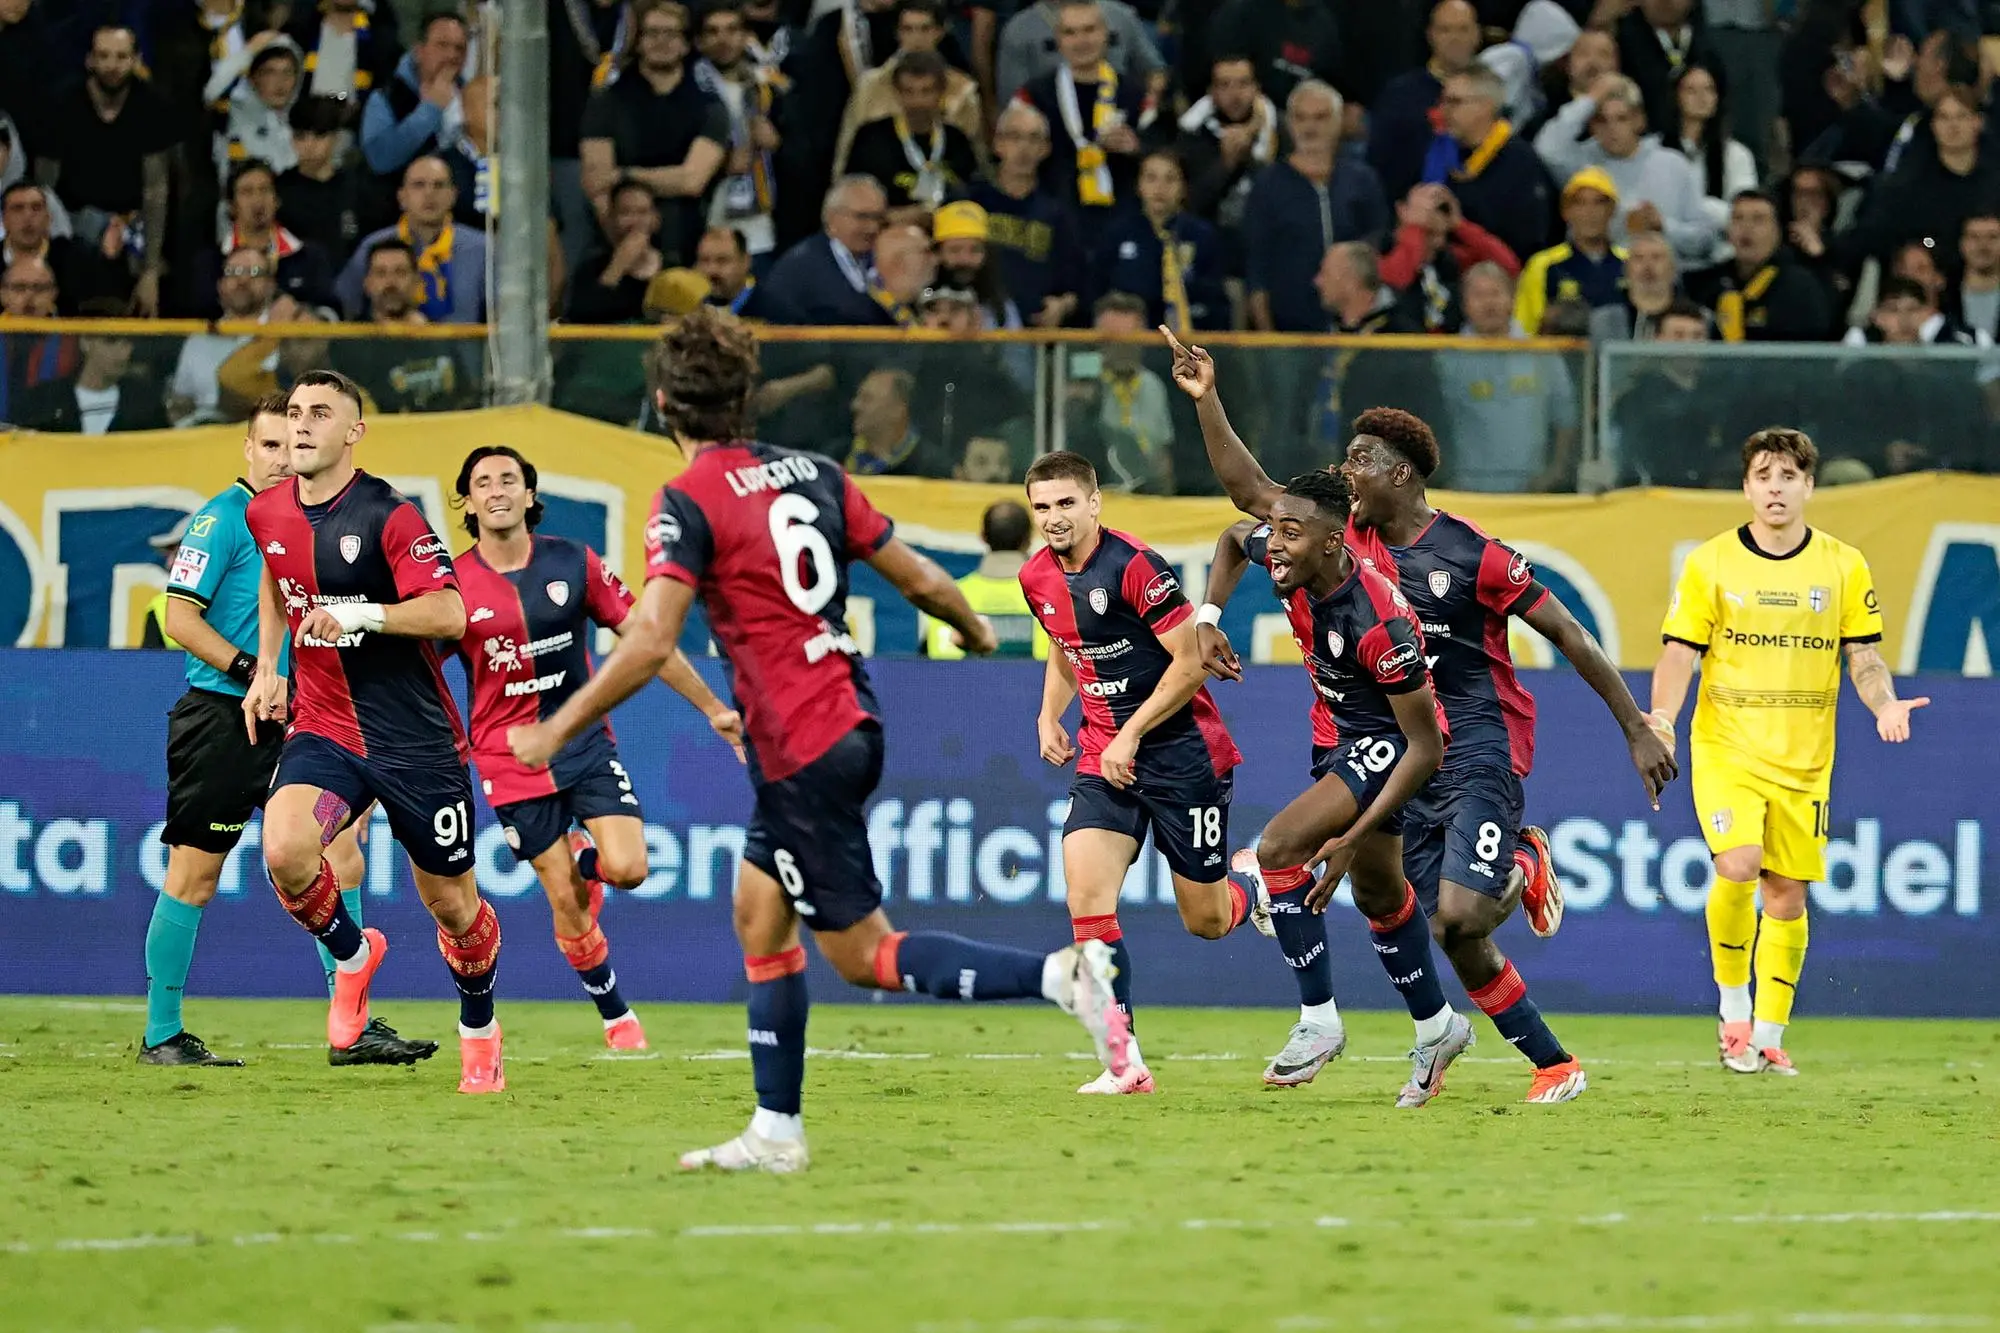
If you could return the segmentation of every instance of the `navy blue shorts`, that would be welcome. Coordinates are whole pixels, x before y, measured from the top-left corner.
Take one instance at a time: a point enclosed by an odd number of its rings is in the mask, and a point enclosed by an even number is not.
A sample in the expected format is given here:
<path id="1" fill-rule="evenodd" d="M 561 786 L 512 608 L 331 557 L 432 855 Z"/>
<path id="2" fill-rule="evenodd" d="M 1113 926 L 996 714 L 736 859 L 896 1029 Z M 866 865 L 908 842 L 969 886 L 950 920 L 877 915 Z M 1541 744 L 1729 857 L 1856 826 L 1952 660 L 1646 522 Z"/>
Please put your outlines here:
<path id="1" fill-rule="evenodd" d="M 1315 781 L 1332 775 L 1343 782 L 1354 796 L 1357 815 L 1369 807 L 1386 784 L 1389 775 L 1407 748 L 1407 739 L 1398 731 L 1392 735 L 1356 737 L 1331 747 L 1313 746 L 1311 774 Z M 1377 828 L 1378 832 L 1394 835 L 1404 833 L 1406 807 L 1391 813 Z"/>
<path id="2" fill-rule="evenodd" d="M 1168 789 L 1136 785 L 1121 790 L 1096 774 L 1076 777 L 1070 789 L 1070 808 L 1063 827 L 1064 835 L 1083 829 L 1102 829 L 1124 834 L 1143 846 L 1150 828 L 1155 848 L 1164 856 L 1174 874 L 1196 883 L 1213 883 L 1227 877 L 1228 819 L 1234 777 L 1224 774 L 1204 783 L 1191 783 Z"/>
<path id="3" fill-rule="evenodd" d="M 813 762 L 784 779 L 758 785 L 742 858 L 779 881 L 805 925 L 817 931 L 841 931 L 864 919 L 880 907 L 883 895 L 868 840 L 864 804 L 879 784 L 884 760 L 884 733 L 872 723 L 855 728 Z"/>
<path id="4" fill-rule="evenodd" d="M 615 816 L 644 817 L 625 768 L 613 749 L 608 758 L 585 769 L 569 786 L 552 794 L 493 807 L 517 862 L 531 861 L 563 839 L 572 827 L 594 819 Z"/>
<path id="5" fill-rule="evenodd" d="M 1441 882 L 1450 881 L 1497 900 L 1504 896 L 1525 803 L 1521 782 L 1509 767 L 1483 764 L 1459 770 L 1442 769 L 1404 808 L 1404 868 L 1426 913 L 1435 913 Z"/>
<path id="6" fill-rule="evenodd" d="M 297 733 L 286 740 L 271 787 L 273 792 L 290 785 L 308 785 L 333 793 L 347 804 L 351 817 L 358 816 L 372 800 L 382 804 L 393 836 L 420 870 L 441 877 L 457 876 L 473 869 L 472 788 L 468 767 L 455 759 L 428 766 L 394 765 L 356 755 L 317 734 Z"/>

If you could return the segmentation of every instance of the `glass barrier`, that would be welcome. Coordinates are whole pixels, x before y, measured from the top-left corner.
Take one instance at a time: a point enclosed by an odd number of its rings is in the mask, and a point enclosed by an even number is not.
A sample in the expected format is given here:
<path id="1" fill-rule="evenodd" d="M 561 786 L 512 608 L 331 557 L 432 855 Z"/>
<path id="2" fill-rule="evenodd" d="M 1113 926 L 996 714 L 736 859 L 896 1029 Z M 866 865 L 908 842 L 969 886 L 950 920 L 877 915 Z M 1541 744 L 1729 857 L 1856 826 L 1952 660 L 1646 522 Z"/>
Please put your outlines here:
<path id="1" fill-rule="evenodd" d="M 1814 438 L 1822 456 L 1821 485 L 1934 469 L 1993 472 L 2000 414 L 2000 349 L 1970 347 L 1796 344 L 1646 343 L 1608 343 L 1598 354 L 1598 428 L 1603 486 L 1652 485 L 1734 489 L 1741 485 L 1741 445 L 1752 432 L 1776 424 L 1795 426 Z"/>
<path id="2" fill-rule="evenodd" d="M 386 335 L 370 326 L 322 324 L 262 325 L 128 320 L 0 321 L 0 428 L 93 434 L 243 421 L 258 398 L 286 389 L 303 370 L 328 366 L 352 377 L 362 387 L 370 414 L 457 410 L 481 406 L 487 395 L 486 340 L 484 327 L 423 326 Z"/>

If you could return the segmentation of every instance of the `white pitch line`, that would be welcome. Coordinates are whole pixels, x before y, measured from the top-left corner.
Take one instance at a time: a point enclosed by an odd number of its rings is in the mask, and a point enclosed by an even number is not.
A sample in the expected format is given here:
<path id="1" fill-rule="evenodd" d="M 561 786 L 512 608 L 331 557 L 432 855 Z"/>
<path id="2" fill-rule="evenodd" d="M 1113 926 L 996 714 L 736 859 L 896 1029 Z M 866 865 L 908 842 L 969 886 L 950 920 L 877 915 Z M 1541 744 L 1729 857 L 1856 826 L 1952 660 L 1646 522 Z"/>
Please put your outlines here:
<path id="1" fill-rule="evenodd" d="M 1597 1330 L 1709 1330 L 1776 1327 L 1862 1329 L 1895 1328 L 1913 1329 L 1992 1328 L 1995 1320 L 1983 1314 L 1928 1314 L 1908 1312 L 1857 1312 L 1829 1311 L 1777 1313 L 1733 1312 L 1707 1315 L 1639 1316 L 1612 1313 L 1544 1318 L 1524 1317 L 1513 1320 L 1509 1326 L 1524 1333 L 1587 1333 Z"/>

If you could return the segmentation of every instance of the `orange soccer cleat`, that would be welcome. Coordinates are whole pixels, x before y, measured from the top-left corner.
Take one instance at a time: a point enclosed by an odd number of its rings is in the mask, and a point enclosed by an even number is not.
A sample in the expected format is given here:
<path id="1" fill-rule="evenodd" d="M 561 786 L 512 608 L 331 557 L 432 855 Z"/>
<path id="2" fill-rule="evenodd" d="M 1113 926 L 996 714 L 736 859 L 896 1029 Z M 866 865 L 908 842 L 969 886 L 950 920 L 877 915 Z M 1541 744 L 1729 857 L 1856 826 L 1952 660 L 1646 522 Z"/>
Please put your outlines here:
<path id="1" fill-rule="evenodd" d="M 648 1045 L 643 1028 L 636 1014 L 629 1011 L 605 1027 L 606 1046 L 613 1051 L 647 1051 Z"/>
<path id="2" fill-rule="evenodd" d="M 1587 1089 L 1586 1074 L 1579 1061 L 1573 1057 L 1559 1065 L 1536 1069 L 1529 1092 L 1524 1100 L 1529 1103 L 1550 1104 L 1575 1100 Z"/>
<path id="3" fill-rule="evenodd" d="M 1527 881 L 1522 894 L 1521 906 L 1533 933 L 1542 938 L 1552 937 L 1560 928 L 1564 911 L 1564 899 L 1562 887 L 1555 874 L 1547 833 L 1538 827 L 1531 826 L 1521 831 L 1520 839 L 1531 848 L 1537 862 L 1537 873 Z"/>
<path id="4" fill-rule="evenodd" d="M 461 1063 L 462 1075 L 459 1090 L 460 1094 L 475 1095 L 504 1092 L 506 1088 L 502 1055 L 502 1033 L 496 1021 L 490 1037 L 477 1038 L 461 1036 Z"/>
<path id="5" fill-rule="evenodd" d="M 1762 1071 L 1762 1058 L 1752 1045 L 1753 1025 L 1750 1021 L 1730 1022 L 1721 1020 L 1718 1024 L 1718 1052 L 1720 1062 L 1725 1069 L 1738 1073 L 1754 1074 Z"/>
<path id="6" fill-rule="evenodd" d="M 329 1047 L 343 1050 L 351 1047 L 358 1041 L 369 1022 L 369 989 L 372 978 L 381 966 L 387 951 L 386 936 L 377 928 L 367 928 L 361 931 L 369 949 L 369 957 L 360 969 L 355 971 L 336 970 L 333 995 L 328 1014 L 327 1025 Z"/>

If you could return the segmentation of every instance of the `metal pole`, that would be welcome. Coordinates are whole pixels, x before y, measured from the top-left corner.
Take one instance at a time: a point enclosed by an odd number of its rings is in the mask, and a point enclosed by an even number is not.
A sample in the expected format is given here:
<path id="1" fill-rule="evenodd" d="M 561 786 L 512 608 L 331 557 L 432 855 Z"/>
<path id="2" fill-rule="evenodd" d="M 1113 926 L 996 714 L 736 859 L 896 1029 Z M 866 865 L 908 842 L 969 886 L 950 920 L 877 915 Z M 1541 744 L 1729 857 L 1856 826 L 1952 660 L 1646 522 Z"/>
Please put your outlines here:
<path id="1" fill-rule="evenodd" d="M 550 197 L 547 16 L 544 0 L 501 0 L 497 130 L 499 142 L 497 192 L 499 211 L 491 256 L 490 348 L 492 355 L 489 400 L 497 405 L 547 401 L 550 389 L 547 201 Z"/>

